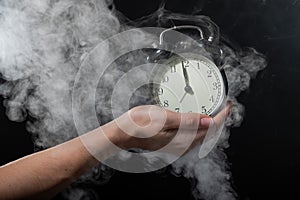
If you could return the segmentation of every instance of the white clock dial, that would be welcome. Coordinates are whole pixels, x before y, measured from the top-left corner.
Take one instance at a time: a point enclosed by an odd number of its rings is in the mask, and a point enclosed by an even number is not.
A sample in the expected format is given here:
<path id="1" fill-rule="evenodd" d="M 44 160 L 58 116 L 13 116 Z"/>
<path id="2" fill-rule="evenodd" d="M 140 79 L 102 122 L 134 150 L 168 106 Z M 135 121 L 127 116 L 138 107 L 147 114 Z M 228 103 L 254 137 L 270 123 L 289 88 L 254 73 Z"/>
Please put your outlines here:
<path id="1" fill-rule="evenodd" d="M 197 58 L 191 58 L 186 60 L 177 57 L 166 65 L 165 69 L 161 69 L 157 75 L 159 84 L 155 89 L 157 100 L 160 106 L 176 112 L 192 112 L 201 113 L 209 115 L 215 115 L 224 100 L 225 94 L 225 86 L 223 78 L 219 70 L 212 61 L 204 57 L 197 56 Z"/>

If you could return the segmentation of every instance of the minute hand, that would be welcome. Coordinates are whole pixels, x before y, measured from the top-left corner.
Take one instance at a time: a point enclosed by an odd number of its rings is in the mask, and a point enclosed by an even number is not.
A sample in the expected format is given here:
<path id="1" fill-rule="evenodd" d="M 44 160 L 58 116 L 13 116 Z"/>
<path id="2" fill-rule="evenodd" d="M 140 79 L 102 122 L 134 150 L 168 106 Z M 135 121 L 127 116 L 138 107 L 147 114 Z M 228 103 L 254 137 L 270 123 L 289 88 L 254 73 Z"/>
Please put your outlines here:
<path id="1" fill-rule="evenodd" d="M 184 89 L 186 93 L 188 93 L 192 95 L 194 94 L 194 92 L 192 88 L 189 83 L 189 77 L 186 69 L 184 65 L 184 63 L 182 60 L 182 68 L 185 81 L 186 85 Z"/>

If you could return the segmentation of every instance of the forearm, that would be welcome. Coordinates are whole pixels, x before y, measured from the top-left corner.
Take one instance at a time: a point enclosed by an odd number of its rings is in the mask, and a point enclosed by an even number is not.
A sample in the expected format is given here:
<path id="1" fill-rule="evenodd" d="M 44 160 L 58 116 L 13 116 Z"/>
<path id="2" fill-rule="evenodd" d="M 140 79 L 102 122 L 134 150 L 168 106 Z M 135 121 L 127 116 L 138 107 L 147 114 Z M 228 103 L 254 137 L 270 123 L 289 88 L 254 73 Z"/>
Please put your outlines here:
<path id="1" fill-rule="evenodd" d="M 0 192 L 1 196 L 0 199 L 17 199 L 21 198 L 34 199 L 47 199 L 53 197 L 58 192 L 68 185 L 81 175 L 88 169 L 96 165 L 99 162 L 90 154 L 85 145 L 90 145 L 96 147 L 98 152 L 104 152 L 101 156 L 103 160 L 110 156 L 113 152 L 109 151 L 109 147 L 103 139 L 103 135 L 99 128 L 86 134 L 82 137 L 90 142 L 83 144 L 82 139 L 79 137 L 54 147 L 28 156 L 8 164 L 0 168 Z M 109 139 L 114 140 L 113 135 L 117 135 L 118 130 L 111 125 L 105 126 L 105 130 Z"/>
<path id="2" fill-rule="evenodd" d="M 199 133 L 195 140 L 198 144 L 210 124 L 202 124 L 202 119 L 206 117 L 202 115 L 194 113 L 188 114 L 181 114 L 165 110 L 156 106 L 141 106 L 133 109 L 121 116 L 117 119 L 101 127 L 70 141 L 44 151 L 31 155 L 8 164 L 0 168 L 0 199 L 49 199 L 81 175 L 88 169 L 96 165 L 99 161 L 103 161 L 109 157 L 117 153 L 120 149 L 118 146 L 124 149 L 139 148 L 149 150 L 156 150 L 161 148 L 173 140 L 182 121 L 184 123 L 183 127 L 185 130 L 182 137 L 189 137 L 192 135 L 190 131 L 194 132 L 196 127 Z M 175 141 L 174 152 L 179 151 L 186 151 L 186 148 L 181 149 L 186 138 L 182 140 Z M 140 138 L 135 136 L 143 136 Z"/>

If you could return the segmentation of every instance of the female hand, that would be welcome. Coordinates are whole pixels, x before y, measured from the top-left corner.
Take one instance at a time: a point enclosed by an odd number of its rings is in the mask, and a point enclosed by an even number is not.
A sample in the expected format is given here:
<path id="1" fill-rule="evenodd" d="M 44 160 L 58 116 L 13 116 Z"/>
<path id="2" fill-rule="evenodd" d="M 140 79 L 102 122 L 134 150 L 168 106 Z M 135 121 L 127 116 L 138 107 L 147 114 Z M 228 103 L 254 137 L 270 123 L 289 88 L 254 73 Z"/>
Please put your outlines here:
<path id="1" fill-rule="evenodd" d="M 154 151 L 163 148 L 172 141 L 171 151 L 176 154 L 183 151 L 185 152 L 202 142 L 206 134 L 209 127 L 213 124 L 218 125 L 225 119 L 229 112 L 230 106 L 226 106 L 214 119 L 206 115 L 195 113 L 178 113 L 163 109 L 157 106 L 150 105 L 146 106 L 139 106 L 132 109 L 115 120 L 104 126 L 117 126 L 119 130 L 117 134 L 113 137 L 118 139 L 118 146 L 124 149 L 137 148 Z"/>
<path id="2" fill-rule="evenodd" d="M 30 155 L 0 167 L 0 189 L 1 199 L 49 199 L 80 176 L 87 170 L 96 165 L 100 160 L 104 160 L 117 153 L 110 143 L 107 139 L 124 149 L 137 148 L 154 151 L 166 146 L 172 140 L 171 154 L 180 154 L 180 152 L 186 152 L 202 141 L 213 119 L 208 116 L 194 113 L 181 114 L 166 110 L 156 106 L 140 106 L 132 109 L 115 120 L 107 124 L 81 136 L 51 148 Z M 229 112 L 230 106 L 226 106 L 217 116 L 213 118 L 214 124 L 218 127 L 222 127 L 222 124 Z M 185 145 L 190 141 L 190 145 Z"/>

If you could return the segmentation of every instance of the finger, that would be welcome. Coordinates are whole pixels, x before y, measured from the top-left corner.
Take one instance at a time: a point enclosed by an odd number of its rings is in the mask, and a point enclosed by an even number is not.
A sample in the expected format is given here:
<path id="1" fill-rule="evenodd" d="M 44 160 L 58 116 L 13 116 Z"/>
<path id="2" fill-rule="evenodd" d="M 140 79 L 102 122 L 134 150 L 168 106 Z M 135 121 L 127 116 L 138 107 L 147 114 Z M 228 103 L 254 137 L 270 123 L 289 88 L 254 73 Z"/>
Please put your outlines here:
<path id="1" fill-rule="evenodd" d="M 210 116 L 205 115 L 197 113 L 179 113 L 171 111 L 167 110 L 169 111 L 166 111 L 167 116 L 166 123 L 166 128 L 178 129 L 180 126 L 180 128 L 189 129 L 193 129 L 208 128 L 211 123 L 212 119 Z"/>
<path id="2" fill-rule="evenodd" d="M 232 105 L 233 104 L 229 103 L 213 118 L 213 119 L 215 126 L 216 124 L 217 129 L 218 129 L 225 123 L 226 119 L 229 115 L 232 107 Z"/>

